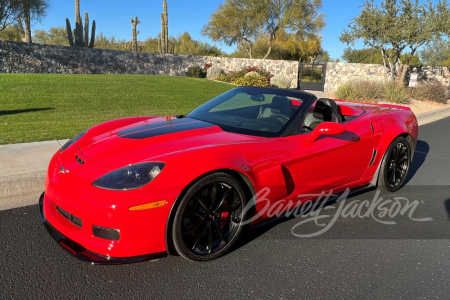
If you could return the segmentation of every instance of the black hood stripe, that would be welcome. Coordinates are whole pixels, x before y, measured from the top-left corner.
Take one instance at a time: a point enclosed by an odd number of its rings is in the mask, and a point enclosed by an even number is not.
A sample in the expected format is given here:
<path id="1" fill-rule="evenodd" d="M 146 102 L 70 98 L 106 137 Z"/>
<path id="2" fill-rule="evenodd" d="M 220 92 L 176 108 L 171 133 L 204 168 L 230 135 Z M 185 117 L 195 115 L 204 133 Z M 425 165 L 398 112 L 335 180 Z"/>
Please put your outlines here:
<path id="1" fill-rule="evenodd" d="M 209 123 L 188 118 L 184 118 L 182 119 L 178 119 L 160 122 L 140 126 L 124 130 L 118 133 L 118 137 L 133 139 L 141 139 L 179 132 L 203 128 L 212 127 L 216 125 Z"/>

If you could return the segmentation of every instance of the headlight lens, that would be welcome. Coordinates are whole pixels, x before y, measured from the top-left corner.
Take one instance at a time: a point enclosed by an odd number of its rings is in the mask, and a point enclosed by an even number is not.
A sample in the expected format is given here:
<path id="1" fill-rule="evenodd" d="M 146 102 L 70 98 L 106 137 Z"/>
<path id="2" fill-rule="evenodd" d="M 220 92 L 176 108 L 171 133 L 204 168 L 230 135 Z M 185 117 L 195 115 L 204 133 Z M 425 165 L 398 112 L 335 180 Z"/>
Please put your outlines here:
<path id="1" fill-rule="evenodd" d="M 84 136 L 89 129 L 87 129 L 76 136 L 67 142 L 61 147 L 60 152 L 63 152 L 65 150 L 77 141 Z"/>
<path id="2" fill-rule="evenodd" d="M 100 188 L 111 190 L 119 190 L 123 191 L 137 189 L 147 184 L 157 177 L 162 170 L 164 168 L 165 164 L 161 162 L 145 162 L 147 163 L 142 163 L 131 165 L 118 169 L 103 176 L 93 182 L 93 185 Z"/>

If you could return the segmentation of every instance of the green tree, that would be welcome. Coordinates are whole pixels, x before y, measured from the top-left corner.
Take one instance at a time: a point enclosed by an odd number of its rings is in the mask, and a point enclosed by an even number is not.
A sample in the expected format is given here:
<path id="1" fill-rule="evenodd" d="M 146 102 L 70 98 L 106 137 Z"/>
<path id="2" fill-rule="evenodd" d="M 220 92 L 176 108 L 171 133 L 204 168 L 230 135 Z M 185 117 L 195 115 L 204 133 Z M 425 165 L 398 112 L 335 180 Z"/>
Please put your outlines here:
<path id="1" fill-rule="evenodd" d="M 258 31 L 259 26 L 255 20 L 255 11 L 252 6 L 252 0 L 226 0 L 224 3 L 220 4 L 216 11 L 210 16 L 210 20 L 207 25 L 206 24 L 201 33 L 208 36 L 213 40 L 222 42 L 229 46 L 237 44 L 239 46 L 245 51 L 250 58 L 253 58 L 253 44 Z"/>
<path id="2" fill-rule="evenodd" d="M 309 34 L 308 34 L 304 40 L 300 35 L 300 38 L 298 39 L 298 43 L 301 50 L 302 55 L 300 59 L 300 61 L 304 62 L 315 63 L 314 62 L 318 56 L 324 52 L 322 48 L 321 47 L 321 37 Z"/>
<path id="3" fill-rule="evenodd" d="M 286 34 L 295 33 L 303 37 L 309 34 L 315 34 L 324 26 L 323 15 L 318 15 L 318 10 L 321 8 L 322 0 L 226 0 L 210 17 L 208 24 L 203 28 L 202 33 L 215 41 L 220 41 L 230 46 L 236 44 L 238 48 L 247 53 L 248 57 L 253 58 L 255 43 L 265 41 L 265 53 L 263 58 L 267 58 L 280 37 Z"/>
<path id="4" fill-rule="evenodd" d="M 321 38 L 313 35 L 308 37 L 306 41 L 302 40 L 300 35 L 293 33 L 285 34 L 287 33 L 283 33 L 278 36 L 276 42 L 272 45 L 272 49 L 268 57 L 266 56 L 267 50 L 267 46 L 269 43 L 269 38 L 264 35 L 256 39 L 253 45 L 253 58 L 264 58 L 282 60 L 298 60 L 301 62 L 313 63 L 319 57 L 326 60 L 328 59 L 327 53 L 321 46 Z M 239 45 L 236 50 L 231 56 L 234 57 L 248 57 L 245 50 Z"/>
<path id="5" fill-rule="evenodd" d="M 151 37 L 144 41 L 143 51 L 148 52 L 155 53 L 159 52 L 159 49 L 160 37 L 155 38 L 151 38 Z"/>
<path id="6" fill-rule="evenodd" d="M 374 64 L 383 64 L 383 59 L 381 53 L 378 49 L 371 48 L 361 49 L 353 49 L 349 47 L 345 49 L 344 48 L 344 52 L 342 56 L 343 60 L 344 60 L 349 63 L 353 63 Z"/>
<path id="7" fill-rule="evenodd" d="M 22 41 L 22 36 L 20 32 L 16 26 L 10 25 L 0 32 L 0 40 L 13 41 Z"/>
<path id="8" fill-rule="evenodd" d="M 214 46 L 212 46 L 205 42 L 198 41 L 193 39 L 188 32 L 184 32 L 184 33 L 179 35 L 176 39 L 175 44 L 175 54 L 186 54 L 197 55 L 214 56 L 218 56 L 222 54 L 221 50 Z"/>
<path id="9" fill-rule="evenodd" d="M 117 50 L 126 51 L 132 50 L 132 47 L 131 42 L 128 42 L 124 39 L 116 39 L 116 36 L 108 37 L 102 34 L 104 33 L 100 33 L 95 37 L 95 41 L 94 48 L 103 49 Z"/>
<path id="10" fill-rule="evenodd" d="M 57 26 L 59 27 L 54 27 L 50 28 L 48 32 L 44 30 L 34 30 L 34 32 L 33 39 L 35 43 L 43 44 L 58 45 L 69 46 L 68 40 L 67 39 L 67 35 L 66 28 L 62 26 Z"/>
<path id="11" fill-rule="evenodd" d="M 44 17 L 46 13 L 49 6 L 46 0 L 15 0 L 17 3 L 19 14 L 16 19 L 17 25 L 23 36 L 23 40 L 28 43 L 32 43 L 31 24 L 31 20 L 39 20 Z"/>
<path id="12" fill-rule="evenodd" d="M 450 41 L 443 39 L 436 39 L 430 43 L 420 52 L 420 56 L 426 65 L 435 66 L 450 66 Z"/>
<path id="13" fill-rule="evenodd" d="M 19 8 L 16 0 L 0 0 L 0 31 L 7 29 L 9 25 L 11 25 L 15 24 L 16 20 L 19 15 Z"/>
<path id="14" fill-rule="evenodd" d="M 373 0 L 366 0 L 363 5 L 360 14 L 350 23 L 349 28 L 340 36 L 340 40 L 348 44 L 352 44 L 358 40 L 363 40 L 366 45 L 379 50 L 382 56 L 384 65 L 388 64 L 391 71 L 391 79 L 403 82 L 405 75 L 408 66 L 419 48 L 436 37 L 449 34 L 450 30 L 449 19 L 449 8 L 447 0 L 441 0 L 435 5 L 429 0 L 427 4 L 420 4 L 418 0 L 388 0 L 382 1 L 380 6 L 375 5 Z M 409 53 L 404 63 L 401 62 L 401 55 L 407 49 Z"/>
<path id="15" fill-rule="evenodd" d="M 383 58 L 380 51 L 376 49 L 353 49 L 349 47 L 345 49 L 342 58 L 346 61 L 350 63 L 375 64 L 383 64 Z M 409 65 L 413 65 L 415 66 L 422 65 L 419 57 L 416 53 L 409 61 Z M 410 56 L 410 53 L 407 52 L 400 55 L 400 62 L 405 65 Z M 389 49 L 386 51 L 389 52 L 393 50 Z"/>
<path id="16" fill-rule="evenodd" d="M 331 62 L 332 60 L 329 55 L 329 52 L 323 49 L 322 48 L 321 54 L 320 52 L 316 59 L 316 62 L 320 63 L 324 63 Z M 338 60 L 337 62 L 339 62 Z"/>

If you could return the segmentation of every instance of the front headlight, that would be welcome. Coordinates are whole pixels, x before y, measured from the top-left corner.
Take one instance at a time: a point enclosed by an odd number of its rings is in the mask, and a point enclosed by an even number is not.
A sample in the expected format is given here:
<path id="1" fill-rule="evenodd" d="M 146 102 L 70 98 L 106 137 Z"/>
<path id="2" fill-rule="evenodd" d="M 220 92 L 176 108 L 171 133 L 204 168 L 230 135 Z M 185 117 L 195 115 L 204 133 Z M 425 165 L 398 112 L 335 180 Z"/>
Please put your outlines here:
<path id="1" fill-rule="evenodd" d="M 65 150 L 77 141 L 84 136 L 89 129 L 87 129 L 76 136 L 67 142 L 61 147 L 60 152 L 63 152 Z"/>
<path id="2" fill-rule="evenodd" d="M 118 169 L 103 176 L 93 182 L 93 185 L 100 188 L 111 190 L 118 190 L 123 191 L 137 189 L 147 184 L 159 175 L 163 168 L 164 168 L 165 164 L 161 162 L 145 162 L 147 163 L 142 163 L 131 165 Z"/>

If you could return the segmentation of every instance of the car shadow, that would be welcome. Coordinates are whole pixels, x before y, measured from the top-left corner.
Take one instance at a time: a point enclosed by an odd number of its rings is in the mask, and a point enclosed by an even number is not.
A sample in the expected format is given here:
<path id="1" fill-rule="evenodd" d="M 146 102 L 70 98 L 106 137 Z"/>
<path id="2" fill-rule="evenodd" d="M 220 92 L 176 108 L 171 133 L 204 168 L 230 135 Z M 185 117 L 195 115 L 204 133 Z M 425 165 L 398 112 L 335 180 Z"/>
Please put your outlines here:
<path id="1" fill-rule="evenodd" d="M 255 225 L 249 226 L 244 231 L 241 236 L 233 247 L 231 251 L 237 250 L 242 247 L 256 239 L 260 237 L 272 229 L 284 223 L 292 220 L 297 217 L 293 214 L 287 216 L 283 215 L 282 217 L 269 219 L 260 223 Z M 352 193 L 349 198 L 357 196 L 370 190 L 370 188 Z M 330 200 L 322 206 L 324 207 L 335 204 L 338 197 Z M 315 210 L 315 208 L 311 208 L 310 210 L 306 210 L 302 213 L 306 214 L 310 213 L 311 210 Z M 320 210 L 320 205 L 317 205 L 316 208 Z"/>
<path id="2" fill-rule="evenodd" d="M 239 239 L 234 246 L 232 251 L 233 251 L 242 247 L 263 235 L 275 227 L 283 223 L 291 220 L 295 218 L 294 216 L 289 216 L 271 220 L 260 225 L 251 226 L 244 231 Z M 409 182 L 414 176 L 424 163 L 428 154 L 430 150 L 430 146 L 427 142 L 419 140 L 417 143 L 413 160 L 411 164 L 405 184 Z M 365 189 L 360 191 L 353 193 L 349 196 L 349 200 L 350 199 L 359 195 L 367 192 L 371 189 Z M 450 219 L 450 198 L 445 204 L 447 213 Z M 325 204 L 325 206 L 336 204 L 336 200 L 332 200 Z"/>
<path id="3" fill-rule="evenodd" d="M 11 115 L 19 114 L 24 113 L 35 112 L 51 110 L 54 110 L 55 108 L 48 107 L 46 108 L 32 108 L 28 109 L 12 110 L 0 110 L 0 116 Z"/>
<path id="4" fill-rule="evenodd" d="M 447 212 L 449 219 L 450 221 L 450 198 L 446 200 L 445 203 L 446 212 Z"/>
<path id="5" fill-rule="evenodd" d="M 413 178 L 417 171 L 418 171 L 425 161 L 428 154 L 430 150 L 430 147 L 428 143 L 424 141 L 419 140 L 418 139 L 417 144 L 415 151 L 413 160 L 410 166 L 408 174 L 405 183 L 406 184 Z"/>

